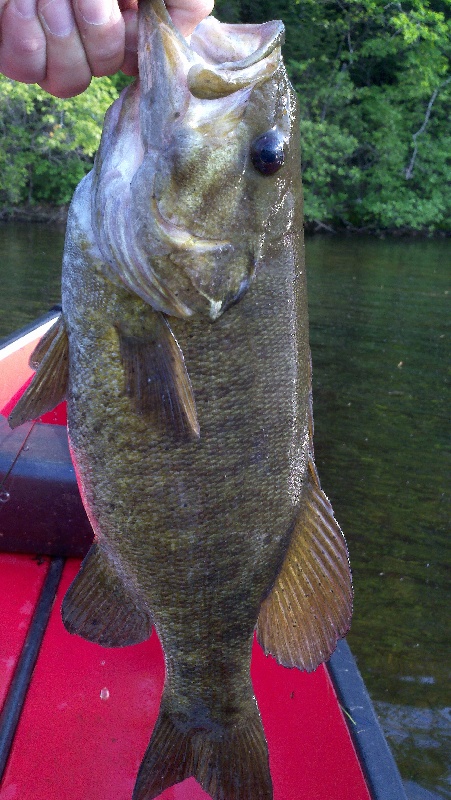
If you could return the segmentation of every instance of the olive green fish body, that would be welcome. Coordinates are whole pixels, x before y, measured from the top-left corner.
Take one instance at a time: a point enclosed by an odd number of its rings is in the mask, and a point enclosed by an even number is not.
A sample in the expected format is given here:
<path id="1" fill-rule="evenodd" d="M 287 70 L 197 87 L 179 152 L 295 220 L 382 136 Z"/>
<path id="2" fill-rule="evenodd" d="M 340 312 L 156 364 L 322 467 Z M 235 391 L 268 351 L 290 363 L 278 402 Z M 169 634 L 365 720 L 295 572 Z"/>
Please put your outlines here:
<path id="1" fill-rule="evenodd" d="M 65 313 L 70 345 L 70 377 L 68 397 L 69 436 L 79 478 L 95 532 L 118 554 L 124 569 L 151 614 L 163 643 L 172 679 L 185 698 L 227 692 L 228 683 L 248 681 L 249 649 L 262 598 L 269 592 L 283 559 L 299 506 L 308 460 L 308 354 L 306 326 L 301 321 L 298 286 L 303 276 L 291 247 L 266 261 L 264 269 L 242 300 L 213 324 L 205 320 L 173 320 L 171 326 L 185 357 L 194 392 L 201 434 L 199 440 L 177 443 L 171 433 L 151 428 L 146 417 L 133 412 L 127 395 L 116 321 L 129 332 L 145 338 L 147 320 L 155 312 L 127 292 L 110 284 L 100 273 L 93 275 L 90 261 L 71 253 L 64 283 Z M 239 687 L 230 686 L 230 694 L 239 694 Z M 221 714 L 221 697 L 216 713 Z"/>
<path id="2" fill-rule="evenodd" d="M 254 26 L 228 26 L 208 17 L 196 30 L 189 45 L 176 31 L 161 0 L 142 0 L 140 7 L 140 80 L 125 90 L 107 114 L 94 169 L 77 187 L 69 214 L 63 265 L 63 314 L 32 355 L 36 378 L 9 417 L 13 427 L 67 398 L 70 447 L 82 496 L 96 539 L 65 599 L 62 611 L 66 629 L 105 646 L 123 646 L 145 640 L 155 624 L 166 656 L 166 680 L 159 716 L 138 776 L 132 800 L 151 800 L 169 786 L 192 775 L 215 800 L 270 800 L 272 794 L 267 747 L 248 672 L 254 629 L 263 648 L 285 666 L 311 670 L 328 657 L 349 627 L 352 593 L 346 545 L 314 466 L 307 303 L 302 231 L 302 201 L 297 104 L 280 56 L 283 27 L 278 21 Z"/>

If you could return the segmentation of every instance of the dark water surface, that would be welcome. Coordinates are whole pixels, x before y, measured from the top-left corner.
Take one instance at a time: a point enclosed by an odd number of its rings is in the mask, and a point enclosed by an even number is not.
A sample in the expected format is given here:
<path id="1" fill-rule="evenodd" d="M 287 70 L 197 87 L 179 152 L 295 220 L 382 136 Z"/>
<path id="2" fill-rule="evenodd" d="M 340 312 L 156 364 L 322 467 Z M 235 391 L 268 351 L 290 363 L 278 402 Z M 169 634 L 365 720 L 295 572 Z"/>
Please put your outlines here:
<path id="1" fill-rule="evenodd" d="M 407 788 L 413 799 L 429 796 L 415 790 L 415 782 L 442 797 L 451 797 L 450 607 L 449 484 L 450 474 L 449 419 L 450 398 L 447 389 L 449 358 L 449 283 L 451 272 L 451 240 L 419 241 L 362 239 L 355 238 L 314 238 L 307 242 L 311 339 L 313 366 L 316 459 L 321 479 L 348 540 L 355 584 L 355 614 L 349 639 L 404 778 L 412 782 Z"/>
<path id="2" fill-rule="evenodd" d="M 58 228 L 40 224 L 20 223 L 0 223 L 0 338 L 30 322 L 39 315 L 47 311 L 55 303 L 60 302 L 61 292 L 61 259 L 64 242 L 64 227 Z"/>
<path id="3" fill-rule="evenodd" d="M 411 800 L 451 799 L 450 590 L 447 534 L 450 466 L 449 437 L 449 397 L 445 394 L 450 341 L 446 337 L 451 251 L 451 240 L 429 241 L 381 240 L 366 238 L 317 237 L 307 240 L 311 338 L 313 361 L 316 459 L 323 484 L 348 539 L 355 583 L 355 615 L 349 640 L 398 763 Z M 0 338 L 27 322 L 59 300 L 60 267 L 64 233 L 44 226 L 8 224 L 0 226 Z"/>

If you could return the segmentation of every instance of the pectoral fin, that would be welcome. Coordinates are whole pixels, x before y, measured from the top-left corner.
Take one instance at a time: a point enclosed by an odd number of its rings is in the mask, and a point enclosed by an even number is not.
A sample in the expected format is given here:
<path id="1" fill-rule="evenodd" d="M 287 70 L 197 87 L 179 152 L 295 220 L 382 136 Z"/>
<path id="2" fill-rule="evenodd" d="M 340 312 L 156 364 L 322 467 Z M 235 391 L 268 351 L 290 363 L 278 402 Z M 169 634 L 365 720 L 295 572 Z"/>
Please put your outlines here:
<path id="1" fill-rule="evenodd" d="M 138 336 L 129 333 L 118 325 L 121 357 L 125 372 L 126 390 L 138 412 L 149 416 L 154 424 L 166 431 L 173 433 L 177 439 L 187 440 L 199 437 L 199 427 L 194 396 L 182 352 L 163 314 L 154 312 L 147 330 Z"/>
<path id="2" fill-rule="evenodd" d="M 146 640 L 151 635 L 151 622 L 149 614 L 139 606 L 137 597 L 121 576 L 111 557 L 98 543 L 94 543 L 83 562 L 79 572 L 66 593 L 62 607 L 63 622 L 69 633 L 77 635 L 106 647 L 119 647 L 138 643 Z"/>
<path id="3" fill-rule="evenodd" d="M 272 654 L 282 665 L 312 671 L 322 662 L 330 657 L 338 642 L 348 631 L 352 612 L 352 586 L 346 542 L 333 514 L 332 508 L 326 496 L 321 489 L 314 462 L 310 458 L 308 480 L 303 503 L 283 565 L 269 596 L 262 603 L 257 625 L 257 637 L 266 654 Z"/>
<path id="4" fill-rule="evenodd" d="M 15 406 L 8 418 L 8 423 L 12 429 L 29 420 L 33 420 L 54 408 L 65 399 L 68 380 L 69 358 L 68 338 L 62 314 L 40 341 L 30 357 L 30 366 L 37 369 L 34 378 Z"/>

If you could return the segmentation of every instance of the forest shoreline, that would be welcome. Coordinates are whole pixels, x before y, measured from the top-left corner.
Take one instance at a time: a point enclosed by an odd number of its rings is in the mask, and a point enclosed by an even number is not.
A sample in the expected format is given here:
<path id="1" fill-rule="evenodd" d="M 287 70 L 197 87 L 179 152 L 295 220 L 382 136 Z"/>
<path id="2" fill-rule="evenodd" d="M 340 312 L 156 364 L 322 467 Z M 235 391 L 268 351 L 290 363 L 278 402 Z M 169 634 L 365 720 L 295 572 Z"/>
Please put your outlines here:
<path id="1" fill-rule="evenodd" d="M 451 0 L 416 0 L 405 5 L 369 0 L 344 5 L 337 0 L 321 4 L 306 0 L 216 0 L 215 7 L 219 18 L 228 23 L 258 24 L 267 19 L 283 19 L 286 31 L 284 54 L 288 75 L 299 99 L 299 120 L 306 227 L 309 233 L 341 234 L 440 239 L 451 236 L 450 152 L 449 110 L 451 99 L 450 45 L 451 19 L 446 8 Z M 77 185 L 91 168 L 99 144 L 105 113 L 130 79 L 121 73 L 92 80 L 86 92 L 64 100 L 53 97 L 36 85 L 22 84 L 0 75 L 0 219 L 61 222 Z"/>
<path id="2" fill-rule="evenodd" d="M 46 205 L 39 204 L 35 206 L 13 206 L 6 208 L 0 209 L 0 222 L 4 223 L 13 222 L 25 222 L 41 224 L 54 224 L 60 226 L 66 226 L 69 204 L 60 206 Z"/>
<path id="3" fill-rule="evenodd" d="M 425 229 L 395 228 L 380 228 L 370 226 L 359 228 L 348 225 L 334 226 L 316 220 L 304 222 L 304 228 L 307 236 L 313 236 L 319 234 L 359 236 L 374 236 L 378 238 L 383 238 L 387 237 L 413 239 L 442 239 L 451 237 L 451 231 L 432 231 Z M 60 227 L 65 227 L 67 220 L 69 205 L 55 206 L 48 204 L 41 204 L 34 206 L 16 206 L 0 209 L 0 223 L 17 222 L 23 222 L 37 224 L 54 225 Z"/>

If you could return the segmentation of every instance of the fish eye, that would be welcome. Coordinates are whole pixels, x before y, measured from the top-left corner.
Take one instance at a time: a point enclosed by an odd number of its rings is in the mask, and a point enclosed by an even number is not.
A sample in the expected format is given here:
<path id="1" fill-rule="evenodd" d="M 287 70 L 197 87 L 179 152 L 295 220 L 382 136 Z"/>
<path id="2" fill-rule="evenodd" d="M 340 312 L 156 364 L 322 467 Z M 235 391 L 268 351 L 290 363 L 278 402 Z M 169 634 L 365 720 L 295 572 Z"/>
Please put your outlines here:
<path id="1" fill-rule="evenodd" d="M 285 142 L 283 137 L 277 128 L 272 128 L 255 139 L 252 144 L 250 153 L 253 166 L 264 176 L 269 176 L 274 174 L 283 166 L 285 159 Z"/>

